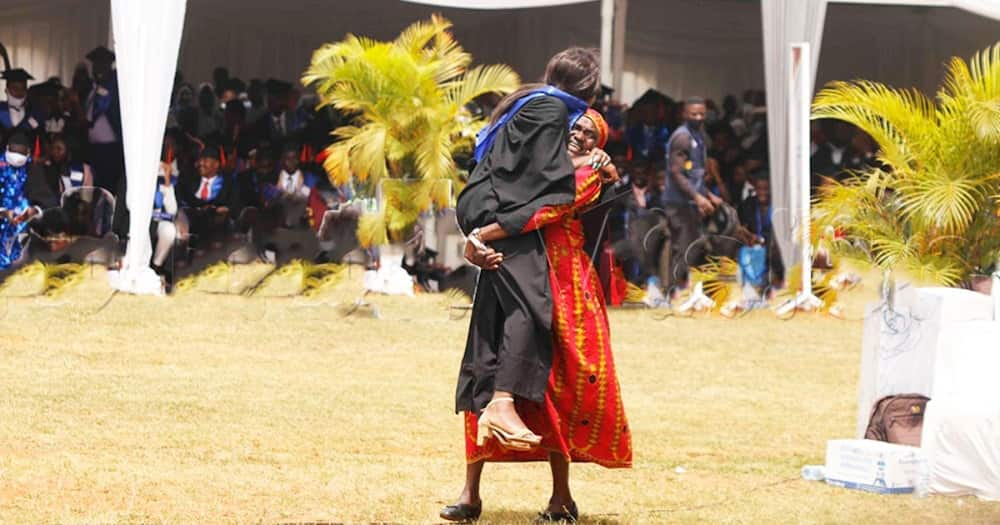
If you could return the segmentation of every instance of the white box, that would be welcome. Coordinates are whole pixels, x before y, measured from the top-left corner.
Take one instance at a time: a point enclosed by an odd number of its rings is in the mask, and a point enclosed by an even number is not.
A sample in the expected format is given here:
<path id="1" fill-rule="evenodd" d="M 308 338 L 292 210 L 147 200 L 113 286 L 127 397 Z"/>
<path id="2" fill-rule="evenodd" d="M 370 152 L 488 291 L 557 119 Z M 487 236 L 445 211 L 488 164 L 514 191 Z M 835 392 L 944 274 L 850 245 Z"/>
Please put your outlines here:
<path id="1" fill-rule="evenodd" d="M 827 446 L 825 472 L 826 482 L 831 485 L 885 494 L 897 494 L 912 493 L 919 471 L 920 464 L 926 460 L 920 448 L 871 440 L 853 439 L 829 440 Z"/>

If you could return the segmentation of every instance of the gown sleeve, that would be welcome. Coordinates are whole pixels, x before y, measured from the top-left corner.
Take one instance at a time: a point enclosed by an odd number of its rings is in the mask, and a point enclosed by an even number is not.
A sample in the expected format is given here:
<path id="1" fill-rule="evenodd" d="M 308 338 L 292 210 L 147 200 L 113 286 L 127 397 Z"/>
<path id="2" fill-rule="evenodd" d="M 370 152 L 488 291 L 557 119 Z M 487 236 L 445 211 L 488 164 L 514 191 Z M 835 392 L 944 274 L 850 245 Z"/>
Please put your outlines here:
<path id="1" fill-rule="evenodd" d="M 489 153 L 487 174 L 495 203 L 495 220 L 510 236 L 519 234 L 534 214 L 545 206 L 572 204 L 575 198 L 575 172 L 568 151 L 568 110 L 563 102 L 553 97 L 541 96 L 528 102 L 514 116 L 497 138 Z"/>
<path id="2" fill-rule="evenodd" d="M 599 173 L 588 166 L 578 169 L 575 175 L 576 183 L 576 192 L 574 202 L 570 204 L 545 206 L 538 210 L 527 223 L 521 233 L 525 233 L 536 230 L 560 220 L 564 217 L 596 202 L 601 196 L 602 185 Z"/>

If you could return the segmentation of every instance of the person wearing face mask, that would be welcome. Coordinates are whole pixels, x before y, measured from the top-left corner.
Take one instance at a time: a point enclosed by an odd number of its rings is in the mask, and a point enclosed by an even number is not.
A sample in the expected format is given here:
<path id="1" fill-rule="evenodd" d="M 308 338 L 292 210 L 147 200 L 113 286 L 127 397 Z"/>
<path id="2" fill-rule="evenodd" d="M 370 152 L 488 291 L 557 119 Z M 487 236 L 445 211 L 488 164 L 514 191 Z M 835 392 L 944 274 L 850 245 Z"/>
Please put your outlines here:
<path id="1" fill-rule="evenodd" d="M 18 130 L 25 132 L 29 135 L 28 140 L 32 139 L 42 120 L 30 105 L 27 96 L 28 91 L 27 82 L 34 79 L 28 72 L 20 68 L 3 71 L 2 76 L 6 84 L 5 89 L 7 100 L 0 103 L 0 131 L 5 139 Z"/>
<path id="2" fill-rule="evenodd" d="M 87 98 L 86 111 L 89 125 L 88 138 L 90 145 L 91 164 L 94 171 L 95 184 L 112 192 L 118 197 L 124 192 L 118 191 L 124 180 L 124 157 L 121 139 L 121 122 L 117 78 L 112 66 L 115 59 L 114 53 L 100 45 L 86 56 L 92 63 L 94 84 Z"/>
<path id="3" fill-rule="evenodd" d="M 0 163 L 0 270 L 5 270 L 20 260 L 28 238 L 28 222 L 41 215 L 43 210 L 39 207 L 31 205 L 26 192 L 31 159 L 29 138 L 22 132 L 18 131 L 11 136 L 8 142 L 3 159 Z"/>
<path id="4" fill-rule="evenodd" d="M 722 199 L 708 191 L 705 178 L 707 165 L 707 154 L 708 146 L 704 129 L 706 106 L 703 98 L 693 97 L 686 101 L 684 109 L 685 123 L 672 134 L 668 143 L 666 187 L 662 199 L 670 234 L 673 268 L 670 274 L 672 282 L 664 285 L 687 283 L 688 261 L 697 259 L 699 254 L 688 254 L 688 248 L 699 238 L 702 219 L 715 211 L 716 207 L 722 204 Z"/>

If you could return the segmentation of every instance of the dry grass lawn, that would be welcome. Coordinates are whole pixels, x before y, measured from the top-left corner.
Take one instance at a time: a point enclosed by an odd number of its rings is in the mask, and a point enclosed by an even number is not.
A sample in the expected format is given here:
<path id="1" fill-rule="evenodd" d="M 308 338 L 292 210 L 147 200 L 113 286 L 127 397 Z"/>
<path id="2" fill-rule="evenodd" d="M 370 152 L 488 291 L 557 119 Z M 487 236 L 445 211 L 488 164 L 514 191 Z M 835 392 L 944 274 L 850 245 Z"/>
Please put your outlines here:
<path id="1" fill-rule="evenodd" d="M 190 291 L 171 298 L 116 296 L 101 310 L 109 294 L 100 272 L 55 298 L 0 298 L 0 523 L 227 523 L 360 522 L 435 523 L 438 509 L 458 495 L 464 472 L 461 418 L 452 413 L 454 385 L 468 320 L 450 320 L 445 297 L 375 298 L 384 318 L 340 317 L 335 303 L 352 300 L 360 288 L 356 273 L 324 298 L 247 298 Z M 718 318 L 657 320 L 647 311 L 615 311 L 611 318 L 614 347 L 634 439 L 635 469 L 614 471 L 583 464 L 571 468 L 575 495 L 587 523 L 1000 523 L 1000 506 L 970 499 L 870 495 L 798 479 L 801 465 L 822 462 L 826 439 L 852 436 L 861 332 L 860 305 L 872 297 L 872 284 L 852 296 L 848 321 L 805 316 L 784 323 L 764 313 L 733 321 Z M 547 501 L 548 471 L 544 464 L 487 466 L 484 490 L 484 523 L 528 523 Z"/>

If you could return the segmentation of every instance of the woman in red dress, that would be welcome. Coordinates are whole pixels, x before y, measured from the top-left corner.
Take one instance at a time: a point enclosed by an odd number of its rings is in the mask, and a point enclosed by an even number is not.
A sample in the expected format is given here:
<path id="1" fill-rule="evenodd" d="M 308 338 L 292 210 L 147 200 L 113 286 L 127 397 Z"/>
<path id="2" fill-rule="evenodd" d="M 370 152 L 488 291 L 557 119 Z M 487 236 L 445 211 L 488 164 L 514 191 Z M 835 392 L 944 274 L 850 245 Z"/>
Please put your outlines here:
<path id="1" fill-rule="evenodd" d="M 611 348 L 608 321 L 599 279 L 590 259 L 583 249 L 584 233 L 578 212 L 600 201 L 603 184 L 617 182 L 617 172 L 602 149 L 607 139 L 608 128 L 603 118 L 595 110 L 589 110 L 574 125 L 570 133 L 568 147 L 576 173 L 576 198 L 572 204 L 544 207 L 534 214 L 521 234 L 542 236 L 547 260 L 552 299 L 553 359 L 544 401 L 540 404 L 516 398 L 516 411 L 530 430 L 542 438 L 539 447 L 526 447 L 521 443 L 503 441 L 503 436 L 491 433 L 483 418 L 472 412 L 465 412 L 466 457 L 468 464 L 466 484 L 458 503 L 442 509 L 441 518 L 455 520 L 476 519 L 481 511 L 479 481 L 486 461 L 549 461 L 553 477 L 553 492 L 547 508 L 539 517 L 548 521 L 576 521 L 579 512 L 572 498 L 568 481 L 570 462 L 592 462 L 608 468 L 629 468 L 632 462 L 630 431 L 624 411 Z M 504 238 L 506 234 L 495 223 L 478 230 L 478 240 L 484 243 Z M 494 269 L 503 262 L 482 259 L 484 270 Z"/>

